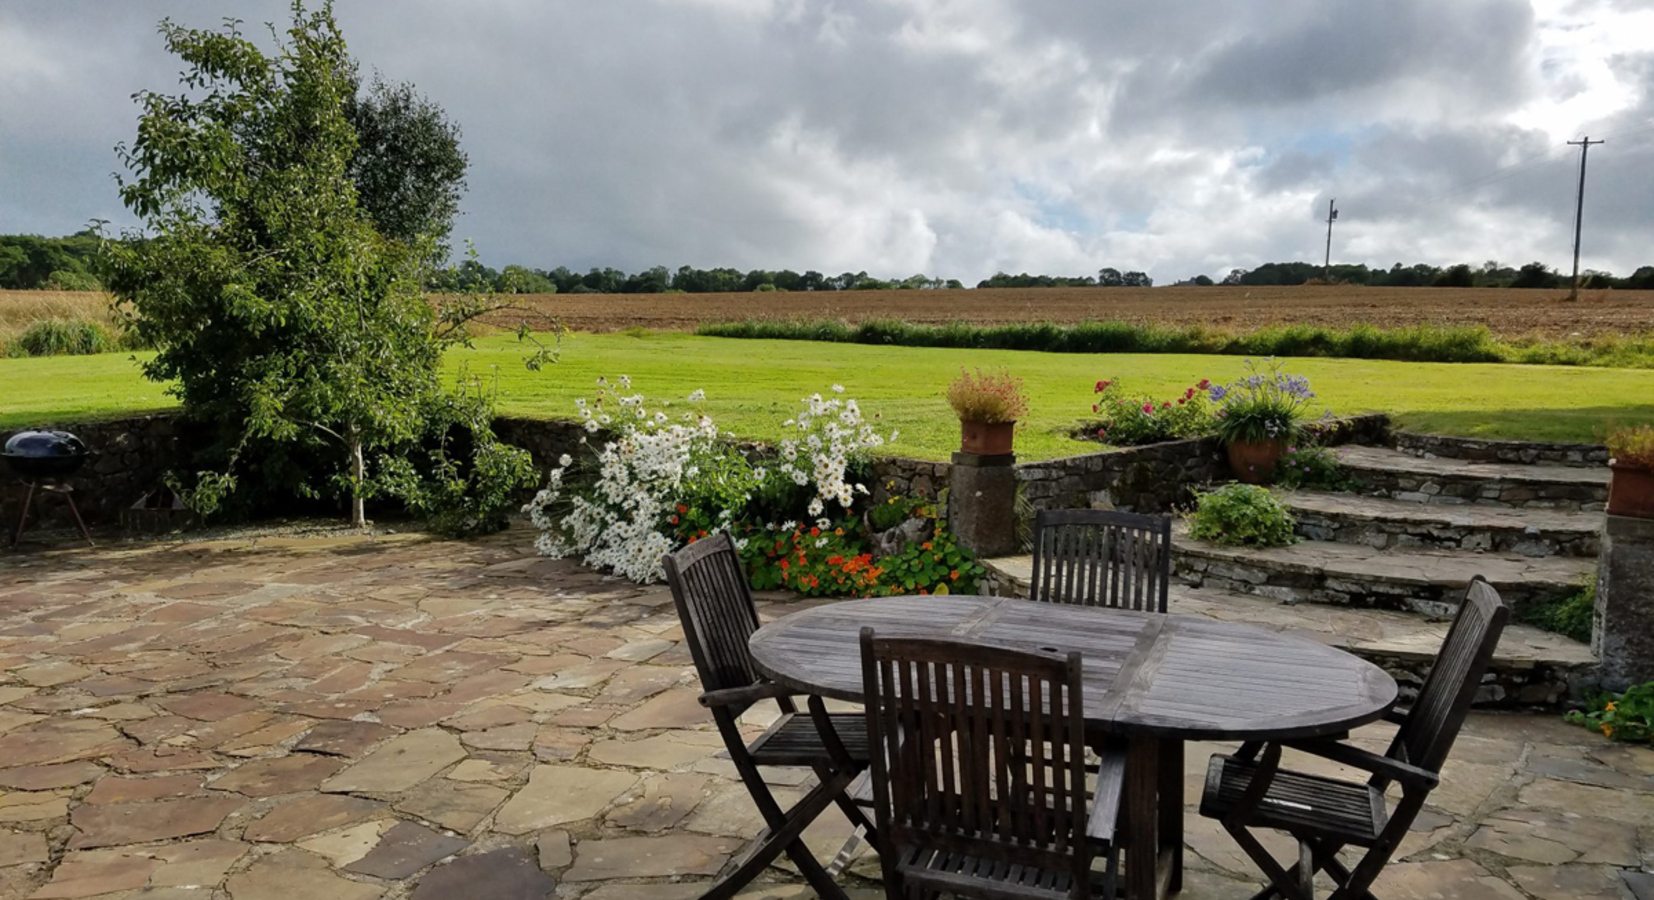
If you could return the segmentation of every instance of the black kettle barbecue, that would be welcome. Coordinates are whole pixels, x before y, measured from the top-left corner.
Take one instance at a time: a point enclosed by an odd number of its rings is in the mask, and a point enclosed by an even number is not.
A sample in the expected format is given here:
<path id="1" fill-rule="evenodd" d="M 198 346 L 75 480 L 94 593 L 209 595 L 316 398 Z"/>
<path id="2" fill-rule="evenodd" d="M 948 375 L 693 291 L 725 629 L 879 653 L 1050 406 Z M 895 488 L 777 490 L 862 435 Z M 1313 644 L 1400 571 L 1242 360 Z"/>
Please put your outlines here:
<path id="1" fill-rule="evenodd" d="M 64 498 L 83 536 L 89 544 L 94 543 L 74 502 L 71 487 L 63 481 L 82 467 L 91 454 L 84 442 L 73 434 L 61 431 L 30 430 L 16 433 L 6 443 L 0 455 L 27 486 L 18 524 L 11 543 L 15 546 L 19 542 L 27 523 L 30 508 L 34 503 L 37 492 L 56 494 Z"/>

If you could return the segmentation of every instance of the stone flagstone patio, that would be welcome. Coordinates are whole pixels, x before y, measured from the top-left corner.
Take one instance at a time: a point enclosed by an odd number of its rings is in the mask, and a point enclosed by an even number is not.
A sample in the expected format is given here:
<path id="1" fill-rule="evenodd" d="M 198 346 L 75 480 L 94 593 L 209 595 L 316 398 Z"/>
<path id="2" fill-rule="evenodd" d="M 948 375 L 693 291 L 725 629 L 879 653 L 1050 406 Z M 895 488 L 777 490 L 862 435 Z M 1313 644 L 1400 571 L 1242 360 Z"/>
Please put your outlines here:
<path id="1" fill-rule="evenodd" d="M 174 900 L 411 900 L 564 898 L 662 900 L 695 897 L 759 824 L 712 731 L 665 587 L 639 587 L 533 554 L 524 530 L 480 542 L 459 544 L 410 535 L 263 537 L 14 553 L 0 557 L 0 897 Z M 1548 715 L 1474 715 L 1418 828 L 1375 891 L 1388 900 L 1654 899 L 1654 751 L 1613 744 Z M 1217 826 L 1190 812 L 1188 898 L 1244 898 L 1257 887 L 1247 860 Z M 881 897 L 873 855 L 863 854 L 843 877 L 855 897 Z M 849 830 L 831 811 L 808 835 L 823 859 L 838 850 Z M 778 867 L 744 898 L 814 896 Z M 1188 798 L 1197 799 L 1209 745 L 1189 748 Z M 807 787 L 808 772 L 778 772 L 784 801 Z M 770 618 L 795 607 L 773 596 L 762 610 Z M 1386 734 L 1378 727 L 1360 737 L 1377 747 Z"/>

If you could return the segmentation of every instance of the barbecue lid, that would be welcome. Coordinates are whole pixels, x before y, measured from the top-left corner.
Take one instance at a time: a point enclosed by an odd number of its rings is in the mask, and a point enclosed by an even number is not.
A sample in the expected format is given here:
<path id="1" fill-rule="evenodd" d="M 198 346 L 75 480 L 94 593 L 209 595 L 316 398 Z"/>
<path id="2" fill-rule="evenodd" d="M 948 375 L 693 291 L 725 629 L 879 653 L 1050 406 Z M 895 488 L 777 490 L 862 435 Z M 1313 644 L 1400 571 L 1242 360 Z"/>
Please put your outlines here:
<path id="1" fill-rule="evenodd" d="M 20 432 L 12 436 L 5 445 L 2 456 L 17 458 L 59 458 L 85 456 L 89 451 L 85 444 L 76 436 L 68 432 L 32 430 Z"/>

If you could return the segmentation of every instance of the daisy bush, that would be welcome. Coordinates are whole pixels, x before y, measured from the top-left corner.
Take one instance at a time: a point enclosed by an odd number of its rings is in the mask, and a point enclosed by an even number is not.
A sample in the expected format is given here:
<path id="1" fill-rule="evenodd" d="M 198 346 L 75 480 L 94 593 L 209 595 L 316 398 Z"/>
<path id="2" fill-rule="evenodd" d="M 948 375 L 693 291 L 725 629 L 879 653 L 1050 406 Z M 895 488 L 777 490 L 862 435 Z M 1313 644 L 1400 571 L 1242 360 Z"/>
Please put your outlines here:
<path id="1" fill-rule="evenodd" d="M 663 579 L 662 555 L 721 529 L 735 533 L 744 555 L 753 535 L 799 535 L 801 519 L 818 532 L 835 530 L 832 517 L 847 518 L 867 487 L 848 473 L 864 463 L 866 454 L 888 442 L 863 417 L 856 400 L 842 397 L 843 387 L 802 399 L 798 414 L 783 424 L 789 436 L 778 444 L 773 460 L 741 448 L 697 408 L 705 393 L 697 389 L 674 409 L 670 401 L 652 404 L 623 376 L 612 383 L 599 378 L 593 400 L 576 400 L 576 410 L 589 434 L 583 441 L 591 459 L 562 458 L 549 474 L 546 487 L 524 508 L 540 533 L 536 548 L 547 557 L 574 557 L 642 584 Z M 589 439 L 601 433 L 613 436 L 599 444 Z"/>

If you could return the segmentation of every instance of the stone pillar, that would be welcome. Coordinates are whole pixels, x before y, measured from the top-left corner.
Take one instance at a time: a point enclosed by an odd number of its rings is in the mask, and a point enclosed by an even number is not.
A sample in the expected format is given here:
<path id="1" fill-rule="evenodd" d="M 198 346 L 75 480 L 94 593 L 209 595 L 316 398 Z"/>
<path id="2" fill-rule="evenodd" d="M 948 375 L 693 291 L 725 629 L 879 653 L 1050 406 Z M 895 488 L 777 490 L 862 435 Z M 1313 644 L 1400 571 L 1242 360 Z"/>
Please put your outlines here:
<path id="1" fill-rule="evenodd" d="M 1603 688 L 1616 691 L 1654 679 L 1654 520 L 1609 515 L 1606 519 L 1601 545 L 1593 622 L 1592 649 L 1600 660 L 1599 673 Z"/>
<path id="2" fill-rule="evenodd" d="M 987 456 L 956 451 L 952 458 L 949 499 L 951 528 L 961 543 L 982 559 L 1015 554 L 1019 549 L 1016 536 L 1015 500 L 1017 485 L 1014 468 L 1015 454 Z"/>

